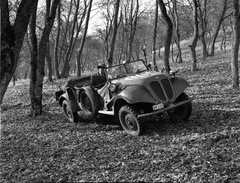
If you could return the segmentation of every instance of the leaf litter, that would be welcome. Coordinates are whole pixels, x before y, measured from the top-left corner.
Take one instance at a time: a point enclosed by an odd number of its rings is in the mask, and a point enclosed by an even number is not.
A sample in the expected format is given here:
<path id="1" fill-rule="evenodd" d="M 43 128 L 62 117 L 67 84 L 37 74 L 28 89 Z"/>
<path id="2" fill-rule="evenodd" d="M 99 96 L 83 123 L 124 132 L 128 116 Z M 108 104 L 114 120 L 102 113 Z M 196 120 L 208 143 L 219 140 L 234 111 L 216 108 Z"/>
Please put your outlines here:
<path id="1" fill-rule="evenodd" d="M 44 112 L 42 116 L 34 117 L 29 117 L 30 103 L 28 92 L 28 85 L 10 86 L 6 93 L 1 109 L 1 182 L 121 182 L 220 182 L 240 182 L 240 91 L 234 91 L 230 88 L 229 63 L 225 59 L 200 61 L 198 72 L 189 72 L 189 63 L 175 64 L 171 67 L 181 68 L 180 76 L 186 78 L 190 83 L 187 93 L 194 98 L 192 115 L 188 121 L 176 124 L 172 124 L 168 116 L 164 115 L 160 118 L 151 118 L 145 121 L 145 133 L 139 137 L 131 137 L 122 130 L 118 122 L 111 118 L 100 116 L 93 122 L 86 121 L 75 124 L 68 123 L 54 98 L 54 93 L 57 89 L 57 85 L 49 83 L 44 84 L 43 96 Z"/>

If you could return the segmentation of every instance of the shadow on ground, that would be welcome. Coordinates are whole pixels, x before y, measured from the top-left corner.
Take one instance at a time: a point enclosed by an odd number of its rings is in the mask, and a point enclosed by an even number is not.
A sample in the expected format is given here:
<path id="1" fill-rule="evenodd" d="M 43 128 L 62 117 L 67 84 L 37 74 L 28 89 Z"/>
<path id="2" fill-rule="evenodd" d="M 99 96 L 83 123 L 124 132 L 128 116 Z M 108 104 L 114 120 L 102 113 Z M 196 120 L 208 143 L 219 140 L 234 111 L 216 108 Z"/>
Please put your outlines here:
<path id="1" fill-rule="evenodd" d="M 165 113 L 160 116 L 154 116 L 150 118 L 143 120 L 143 136 L 152 136 L 156 134 L 161 136 L 166 135 L 180 135 L 184 134 L 197 133 L 201 134 L 205 133 L 209 133 L 226 128 L 230 128 L 238 125 L 239 126 L 238 122 L 240 118 L 240 109 L 232 110 L 229 106 L 225 109 L 218 109 L 213 107 L 213 103 L 207 102 L 202 103 L 200 102 L 193 102 L 193 110 L 191 115 L 188 121 L 178 122 L 180 123 L 174 123 L 170 120 L 169 116 Z M 118 120 L 111 116 L 99 115 L 96 119 L 91 121 L 83 120 L 79 117 L 79 121 L 77 124 L 68 122 L 63 113 L 61 108 L 57 104 L 53 103 L 53 104 L 49 106 L 44 108 L 44 112 L 42 116 L 36 117 L 29 117 L 28 115 L 30 110 L 28 105 L 27 107 L 21 106 L 17 106 L 3 111 L 2 118 L 2 124 L 9 123 L 11 120 L 11 124 L 17 123 L 18 125 L 23 124 L 32 125 L 28 122 L 32 121 L 35 123 L 34 127 L 38 126 L 40 128 L 47 128 L 51 131 L 56 131 L 67 129 L 76 131 L 84 129 L 86 131 L 90 130 L 92 133 L 97 132 L 106 132 L 123 131 L 123 130 Z"/>

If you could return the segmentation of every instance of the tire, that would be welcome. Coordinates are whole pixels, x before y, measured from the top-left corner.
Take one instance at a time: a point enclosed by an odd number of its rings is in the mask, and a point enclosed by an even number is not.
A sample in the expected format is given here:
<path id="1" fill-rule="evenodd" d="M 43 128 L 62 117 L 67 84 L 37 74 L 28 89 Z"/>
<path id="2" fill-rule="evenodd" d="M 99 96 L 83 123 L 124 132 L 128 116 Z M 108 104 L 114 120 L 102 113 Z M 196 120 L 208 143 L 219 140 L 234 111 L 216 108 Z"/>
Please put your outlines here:
<path id="1" fill-rule="evenodd" d="M 184 104 L 173 109 L 169 111 L 168 110 L 168 114 L 173 122 L 177 122 L 185 120 L 188 120 L 189 116 L 190 117 L 192 110 L 192 103 L 190 102 L 185 104 Z M 184 92 L 180 94 L 177 98 L 175 102 L 179 102 L 184 101 L 189 99 L 188 95 Z"/>
<path id="2" fill-rule="evenodd" d="M 91 93 L 87 91 L 82 91 L 80 94 L 80 101 L 81 109 L 84 113 L 87 119 L 90 120 L 94 119 L 97 116 L 98 112 L 99 100 L 97 94 L 95 92 Z"/>
<path id="3" fill-rule="evenodd" d="M 72 123 L 74 122 L 78 122 L 78 116 L 77 112 L 73 112 L 71 108 L 70 107 L 69 102 L 66 100 L 64 100 L 62 104 L 63 111 L 65 116 L 68 120 L 68 121 Z"/>
<path id="4" fill-rule="evenodd" d="M 122 106 L 119 111 L 119 118 L 121 125 L 123 128 L 129 135 L 138 136 L 142 133 L 142 127 L 137 118 L 137 112 L 129 105 L 124 105 L 126 106 Z"/>

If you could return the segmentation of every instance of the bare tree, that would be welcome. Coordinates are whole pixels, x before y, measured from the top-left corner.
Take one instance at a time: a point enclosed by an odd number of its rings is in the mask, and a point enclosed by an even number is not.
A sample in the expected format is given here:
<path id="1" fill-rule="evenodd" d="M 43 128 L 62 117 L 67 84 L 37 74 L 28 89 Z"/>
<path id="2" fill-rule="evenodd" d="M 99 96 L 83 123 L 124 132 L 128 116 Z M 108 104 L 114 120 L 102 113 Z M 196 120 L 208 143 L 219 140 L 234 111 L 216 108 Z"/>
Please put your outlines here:
<path id="1" fill-rule="evenodd" d="M 164 53 L 164 67 L 166 71 L 167 74 L 171 73 L 170 72 L 169 58 L 171 42 L 172 39 L 173 25 L 171 20 L 167 13 L 165 5 L 163 1 L 164 0 L 159 0 L 159 3 L 163 19 L 167 27 L 167 32 L 166 39 L 164 45 L 165 48 Z"/>
<path id="2" fill-rule="evenodd" d="M 239 1 L 237 0 L 233 0 L 233 41 L 232 45 L 231 60 L 232 79 L 232 85 L 233 89 L 239 89 L 239 76 L 238 59 L 239 52 L 240 34 L 240 18 Z"/>
<path id="3" fill-rule="evenodd" d="M 205 39 L 207 31 L 207 22 L 208 24 L 207 17 L 207 0 L 202 0 L 202 4 L 200 4 L 200 0 L 198 0 L 198 13 L 199 11 L 198 15 L 200 22 L 199 27 L 200 25 L 200 31 L 199 36 L 202 43 L 203 58 L 205 59 L 205 58 L 209 56 L 208 52 L 207 47 L 206 39 Z"/>
<path id="4" fill-rule="evenodd" d="M 70 68 L 69 65 L 70 60 L 72 51 L 74 44 L 74 40 L 75 32 L 77 21 L 79 8 L 80 2 L 80 0 L 77 0 L 77 2 L 74 16 L 73 21 L 73 23 L 70 34 L 70 38 L 69 45 L 68 45 L 64 61 L 64 72 L 62 72 L 62 76 L 64 77 L 68 77 Z"/>
<path id="5" fill-rule="evenodd" d="M 59 61 L 60 61 L 58 53 L 59 47 L 59 43 L 61 28 L 61 0 L 59 0 L 59 2 L 57 14 L 57 32 L 56 39 L 54 47 L 54 68 L 55 78 L 58 79 L 60 78 L 59 67 Z"/>
<path id="6" fill-rule="evenodd" d="M 159 70 L 157 69 L 156 58 L 156 40 L 157 34 L 158 18 L 158 0 L 156 0 L 155 9 L 155 18 L 154 23 L 153 38 L 153 42 L 152 51 L 153 49 L 152 58 L 153 66 L 155 70 Z"/>
<path id="7" fill-rule="evenodd" d="M 116 0 L 114 9 L 115 13 L 114 14 L 113 29 L 113 33 L 111 42 L 109 54 L 108 59 L 108 65 L 111 66 L 112 66 L 113 60 L 113 56 L 115 45 L 116 38 L 117 34 L 117 32 L 119 25 L 118 20 L 118 16 L 120 4 L 120 0 Z"/>
<path id="8" fill-rule="evenodd" d="M 132 57 L 132 47 L 134 39 L 135 34 L 136 32 L 137 24 L 139 16 L 139 0 L 136 0 L 136 4 L 135 5 L 134 0 L 130 0 L 132 1 L 126 1 L 126 4 L 124 4 L 124 22 L 126 38 L 127 38 L 126 43 L 126 60 L 130 61 Z"/>
<path id="9" fill-rule="evenodd" d="M 196 47 L 198 39 L 198 5 L 197 0 L 193 0 L 193 20 L 194 32 L 192 40 L 190 45 L 189 46 L 191 53 L 192 59 L 193 61 L 192 70 L 195 71 L 197 70 L 197 62 L 196 51 Z"/>
<path id="10" fill-rule="evenodd" d="M 178 56 L 176 57 L 180 59 L 179 60 L 178 62 L 180 63 L 184 62 L 182 60 L 182 53 L 180 43 L 180 38 L 179 23 L 179 19 L 177 9 L 177 0 L 173 0 L 173 10 L 174 14 L 173 18 L 174 16 L 174 20 L 175 36 L 175 41 L 177 46 L 178 52 Z"/>
<path id="11" fill-rule="evenodd" d="M 50 41 L 47 46 L 46 58 L 48 70 L 48 81 L 52 82 L 53 80 L 52 76 L 53 74 L 52 63 L 51 52 L 51 48 Z"/>
<path id="12" fill-rule="evenodd" d="M 228 23 L 225 23 L 225 21 L 223 22 L 221 28 L 222 26 L 221 30 L 222 28 L 223 35 L 221 41 L 220 49 L 223 50 L 224 50 L 225 55 L 227 50 L 226 49 L 227 35 L 227 33 Z"/>
<path id="13" fill-rule="evenodd" d="M 86 38 L 88 27 L 90 16 L 92 5 L 92 0 L 89 0 L 89 5 L 88 9 L 87 14 L 85 25 L 84 33 L 83 34 L 81 43 L 78 54 L 77 59 L 77 76 L 80 76 L 81 74 L 81 63 L 80 61 L 84 46 Z"/>
<path id="14" fill-rule="evenodd" d="M 109 53 L 110 49 L 109 50 L 110 44 L 110 37 L 112 32 L 113 22 L 114 17 L 111 12 L 112 12 L 112 1 L 110 0 L 106 0 L 106 2 L 103 2 L 101 3 L 99 8 L 100 8 L 102 12 L 101 13 L 103 18 L 105 22 L 105 28 L 103 29 L 99 29 L 97 30 L 98 34 L 98 37 L 103 41 L 105 52 L 103 54 L 106 59 L 110 58 L 109 57 Z"/>
<path id="15" fill-rule="evenodd" d="M 62 18 L 63 20 L 65 16 L 65 21 L 62 20 L 62 24 L 61 28 L 62 32 L 62 40 L 60 37 L 60 52 L 59 54 L 62 59 L 63 63 L 62 65 L 63 65 L 61 72 L 61 77 L 65 77 L 64 78 L 68 77 L 71 69 L 70 64 L 71 66 L 72 57 L 75 56 L 76 50 L 76 46 L 81 40 L 81 38 L 79 38 L 80 33 L 83 29 L 83 23 L 85 19 L 88 6 L 88 0 L 82 0 L 84 1 L 76 0 L 71 0 L 68 5 L 66 9 L 69 10 L 66 12 L 67 16 L 63 15 L 66 13 L 62 13 Z M 77 60 L 74 64 L 76 63 L 77 65 Z"/>
<path id="16" fill-rule="evenodd" d="M 72 12 L 73 6 L 73 0 L 71 0 L 69 5 L 69 9 L 65 22 L 65 27 L 63 35 L 61 48 L 60 53 L 60 58 L 64 58 L 64 52 L 67 52 L 67 35 L 70 29 L 70 20 Z M 64 63 L 63 68 L 61 73 L 61 77 L 68 77 L 69 73 L 67 72 L 71 69 L 70 68 L 68 60 L 65 60 Z"/>
<path id="17" fill-rule="evenodd" d="M 0 74 L 1 72 L 0 81 L 0 89 L 1 87 L 0 94 L 0 104 L 1 104 L 5 93 L 18 64 L 19 54 L 22 47 L 23 42 L 25 34 L 27 30 L 27 27 L 29 23 L 33 8 L 38 1 L 26 0 L 22 0 L 18 8 L 15 21 L 14 22 L 12 26 L 10 22 L 10 17 L 8 4 L 8 0 L 1 0 L 1 61 Z"/>
<path id="18" fill-rule="evenodd" d="M 32 66 L 31 70 L 30 85 L 29 91 L 31 100 L 31 114 L 34 116 L 41 115 L 42 111 L 42 98 L 43 80 L 45 73 L 44 74 L 45 59 L 47 50 L 47 46 L 49 41 L 49 36 L 55 19 L 56 11 L 56 10 L 58 6 L 59 0 L 54 0 L 51 4 L 51 0 L 46 0 L 46 4 L 45 27 L 44 27 L 42 35 L 38 45 L 37 46 L 36 27 L 36 16 L 37 6 L 35 6 L 33 16 L 32 14 L 31 21 L 31 33 L 32 51 L 33 49 L 32 55 L 31 66 Z"/>
<path id="19" fill-rule="evenodd" d="M 227 10 L 228 0 L 223 0 L 222 3 L 222 9 L 217 25 L 215 29 L 215 30 L 211 44 L 210 49 L 210 54 L 208 55 L 213 56 L 215 55 L 215 43 L 220 29 L 223 21 L 225 21 L 223 20 L 229 16 L 230 15 L 226 16 L 225 15 Z"/>

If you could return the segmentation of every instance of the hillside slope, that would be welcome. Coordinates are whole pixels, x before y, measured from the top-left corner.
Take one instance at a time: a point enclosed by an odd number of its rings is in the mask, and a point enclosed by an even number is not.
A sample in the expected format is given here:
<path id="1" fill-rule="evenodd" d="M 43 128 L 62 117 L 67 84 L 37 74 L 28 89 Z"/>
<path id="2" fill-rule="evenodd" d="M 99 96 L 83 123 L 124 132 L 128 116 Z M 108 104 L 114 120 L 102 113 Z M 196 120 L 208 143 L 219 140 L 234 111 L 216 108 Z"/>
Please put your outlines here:
<path id="1" fill-rule="evenodd" d="M 215 57 L 210 57 L 205 60 L 201 59 L 201 53 L 199 47 L 198 71 L 191 72 L 191 61 L 186 53 L 183 64 L 171 64 L 171 68 L 180 68 L 179 75 L 187 79 L 191 83 L 186 93 L 195 98 L 193 102 L 193 112 L 188 122 L 176 124 L 172 124 L 168 116 L 164 115 L 160 118 L 152 118 L 145 121 L 146 131 L 141 137 L 128 136 L 114 119 L 100 116 L 93 122 L 80 122 L 76 124 L 68 123 L 54 98 L 54 93 L 57 89 L 57 85 L 50 83 L 45 83 L 43 96 L 44 114 L 38 117 L 29 117 L 30 102 L 28 92 L 28 83 L 9 87 L 1 107 L 1 182 L 99 182 L 106 181 L 113 182 L 120 181 L 135 182 L 139 181 L 146 182 L 240 182 L 240 92 L 232 90 L 230 85 L 231 81 L 229 51 L 225 54 L 218 49 Z M 183 55 L 188 51 L 184 48 Z"/>

